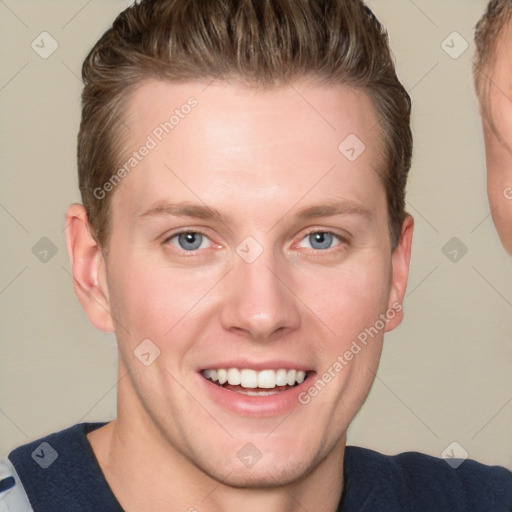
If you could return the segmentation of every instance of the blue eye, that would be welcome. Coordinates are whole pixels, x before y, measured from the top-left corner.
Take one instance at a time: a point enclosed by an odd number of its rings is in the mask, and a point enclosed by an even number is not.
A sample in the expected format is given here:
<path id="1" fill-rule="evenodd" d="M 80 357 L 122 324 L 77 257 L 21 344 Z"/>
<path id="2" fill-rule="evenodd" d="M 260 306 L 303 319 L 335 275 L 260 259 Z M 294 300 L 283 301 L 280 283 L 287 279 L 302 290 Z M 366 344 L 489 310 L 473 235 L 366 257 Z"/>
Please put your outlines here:
<path id="1" fill-rule="evenodd" d="M 174 234 L 165 241 L 175 247 L 184 251 L 191 252 L 210 247 L 211 243 L 208 237 L 203 233 L 192 231 L 186 231 Z M 321 251 L 330 249 L 340 244 L 342 239 L 335 234 L 327 231 L 314 231 L 305 236 L 299 245 L 303 247 L 308 247 L 312 249 Z M 337 239 L 338 243 L 334 243 Z M 305 243 L 307 245 L 301 245 Z"/>
<path id="2" fill-rule="evenodd" d="M 204 248 L 204 242 L 208 240 L 206 236 L 201 233 L 195 232 L 183 232 L 171 236 L 168 240 L 173 246 L 178 247 L 186 251 L 194 251 L 201 248 Z M 177 244 L 174 242 L 177 241 Z"/>
<path id="3" fill-rule="evenodd" d="M 339 237 L 332 233 L 324 231 L 318 231 L 310 233 L 302 240 L 308 240 L 311 247 L 316 250 L 322 250 L 331 248 L 334 240 L 337 239 L 339 240 Z"/>

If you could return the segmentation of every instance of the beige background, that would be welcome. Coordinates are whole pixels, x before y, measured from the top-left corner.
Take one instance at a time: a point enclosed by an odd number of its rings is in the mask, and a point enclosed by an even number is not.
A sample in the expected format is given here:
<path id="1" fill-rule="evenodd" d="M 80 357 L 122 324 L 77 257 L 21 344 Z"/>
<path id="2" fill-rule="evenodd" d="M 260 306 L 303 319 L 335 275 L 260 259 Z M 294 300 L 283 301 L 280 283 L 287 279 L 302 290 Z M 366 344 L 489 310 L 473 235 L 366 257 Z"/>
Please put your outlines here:
<path id="1" fill-rule="evenodd" d="M 512 468 L 512 263 L 500 245 L 492 224 L 485 192 L 484 150 L 470 73 L 473 27 L 487 3 L 483 0 L 372 0 L 369 4 L 389 30 L 399 74 L 413 98 L 415 151 L 408 192 L 408 208 L 416 220 L 410 283 L 405 303 L 406 319 L 399 329 L 387 336 L 379 374 L 369 398 L 350 430 L 349 442 L 391 453 L 414 450 L 438 456 L 455 440 L 475 459 Z M 1 344 L 0 381 L 0 456 L 18 445 L 81 421 L 107 420 L 115 416 L 116 350 L 114 336 L 102 334 L 90 326 L 73 293 L 63 233 L 65 208 L 79 199 L 75 163 L 75 140 L 79 121 L 80 67 L 87 52 L 128 0 L 73 0 L 49 1 L 5 0 L 0 3 L 0 51 L 1 165 L 0 210 L 2 255 L 0 269 Z M 42 31 L 48 31 L 60 46 L 48 59 L 42 59 L 31 47 L 31 43 Z M 444 51 L 441 44 L 455 30 L 469 43 L 469 48 L 455 60 Z M 57 247 L 57 253 L 45 263 L 36 258 L 31 248 L 44 236 Z M 454 235 L 469 249 L 455 264 L 441 250 Z"/>

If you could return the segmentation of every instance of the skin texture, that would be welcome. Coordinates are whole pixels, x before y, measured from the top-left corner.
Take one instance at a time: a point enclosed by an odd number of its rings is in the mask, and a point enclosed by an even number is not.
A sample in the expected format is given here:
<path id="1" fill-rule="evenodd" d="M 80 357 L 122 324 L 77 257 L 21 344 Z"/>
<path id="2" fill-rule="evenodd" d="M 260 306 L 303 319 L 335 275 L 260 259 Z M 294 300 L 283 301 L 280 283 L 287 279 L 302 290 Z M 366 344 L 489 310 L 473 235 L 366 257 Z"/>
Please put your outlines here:
<path id="1" fill-rule="evenodd" d="M 490 81 L 489 87 L 488 108 L 481 108 L 486 157 L 487 175 L 487 191 L 493 220 L 501 241 L 508 254 L 512 256 L 512 71 L 510 65 L 512 61 L 512 25 L 510 22 L 504 29 L 497 41 L 493 58 L 490 68 L 484 73 Z M 495 129 L 493 129 L 490 119 L 494 121 Z"/>
<path id="2" fill-rule="evenodd" d="M 320 376 L 348 349 L 354 339 L 404 296 L 408 275 L 413 222 L 409 215 L 403 224 L 400 242 L 394 253 L 390 247 L 385 191 L 378 170 L 383 160 L 381 139 L 373 106 L 365 92 L 343 86 L 320 86 L 305 81 L 271 90 L 250 89 L 235 83 L 169 83 L 154 81 L 143 84 L 132 97 L 126 118 L 129 129 L 126 145 L 128 157 L 165 118 L 193 96 L 199 103 L 117 187 L 112 198 L 112 229 L 106 259 L 90 235 L 82 205 L 69 207 L 67 241 L 78 297 L 91 322 L 102 331 L 115 332 L 119 348 L 118 418 L 88 437 L 111 488 L 125 510 L 276 511 L 317 510 L 320 496 L 323 510 L 335 511 L 342 492 L 346 429 L 369 393 L 380 358 L 383 333 L 397 327 L 403 316 L 399 311 L 324 389 L 306 405 L 298 404 L 287 414 L 253 416 L 233 413 L 207 396 L 197 368 L 210 368 L 211 363 L 241 358 L 256 362 L 284 360 L 307 366 Z M 227 218 L 223 220 L 142 214 L 161 201 L 190 202 L 215 208 Z M 332 202 L 351 206 L 344 215 L 300 219 L 296 213 L 304 207 Z M 367 149 L 352 163 L 337 148 L 350 133 L 363 141 Z M 160 357 L 145 367 L 132 352 L 147 337 L 160 349 Z M 180 247 L 178 236 L 169 238 L 180 230 L 205 233 L 202 245 L 193 254 Z M 237 246 L 250 235 L 264 250 L 255 261 L 249 264 L 236 253 Z M 248 441 L 256 446 L 263 457 L 251 468 L 242 465 L 236 454 Z M 327 250 L 312 244 L 310 230 L 336 234 Z"/>

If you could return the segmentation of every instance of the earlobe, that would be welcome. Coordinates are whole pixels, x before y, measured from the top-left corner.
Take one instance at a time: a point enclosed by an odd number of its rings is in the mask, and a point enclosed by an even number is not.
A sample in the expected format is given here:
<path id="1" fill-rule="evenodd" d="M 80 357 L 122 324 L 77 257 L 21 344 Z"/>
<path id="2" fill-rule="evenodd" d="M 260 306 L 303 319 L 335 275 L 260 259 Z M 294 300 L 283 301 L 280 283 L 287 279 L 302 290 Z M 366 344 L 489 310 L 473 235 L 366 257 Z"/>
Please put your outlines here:
<path id="1" fill-rule="evenodd" d="M 109 296 L 106 275 L 105 261 L 101 249 L 92 235 L 85 208 L 79 204 L 72 204 L 68 209 L 66 215 L 66 244 L 72 270 L 74 291 L 90 321 L 95 327 L 104 332 L 114 332 L 114 327 L 110 311 Z"/>
<path id="2" fill-rule="evenodd" d="M 407 215 L 402 224 L 401 232 L 399 242 L 392 255 L 392 277 L 391 290 L 388 305 L 388 311 L 393 310 L 393 314 L 388 315 L 389 320 L 386 325 L 386 332 L 390 331 L 397 327 L 401 322 L 403 318 L 403 302 L 405 295 L 408 280 L 414 221 L 411 215 Z"/>

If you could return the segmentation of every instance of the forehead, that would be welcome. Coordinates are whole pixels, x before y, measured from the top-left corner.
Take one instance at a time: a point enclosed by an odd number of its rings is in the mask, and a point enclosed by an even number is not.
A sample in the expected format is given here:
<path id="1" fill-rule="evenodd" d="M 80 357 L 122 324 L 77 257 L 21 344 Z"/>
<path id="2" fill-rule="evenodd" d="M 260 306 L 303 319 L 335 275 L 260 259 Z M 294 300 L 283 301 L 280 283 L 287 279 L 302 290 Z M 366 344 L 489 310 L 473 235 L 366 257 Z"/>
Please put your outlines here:
<path id="1" fill-rule="evenodd" d="M 487 47 L 488 54 L 486 60 L 482 65 L 494 74 L 501 72 L 508 73 L 510 74 L 512 67 L 512 46 L 512 18 L 500 27 L 496 27 L 497 33 L 491 40 L 488 49 Z"/>
<path id="2" fill-rule="evenodd" d="M 510 20 L 501 30 L 497 38 L 489 49 L 490 53 L 483 65 L 483 71 L 481 74 L 481 88 L 483 92 L 482 100 L 485 107 L 490 109 L 489 113 L 493 122 L 500 132 L 504 130 L 510 133 L 510 123 L 512 104 L 512 20 Z"/>
<path id="3" fill-rule="evenodd" d="M 351 195 L 367 201 L 381 184 L 383 156 L 382 142 L 372 99 L 361 90 L 342 85 L 330 86 L 301 82 L 270 89 L 260 89 L 227 82 L 201 83 L 197 82 L 177 83 L 162 81 L 150 81 L 141 85 L 132 96 L 127 106 L 125 120 L 128 127 L 126 162 L 134 150 L 144 145 L 152 147 L 119 186 L 113 201 L 123 201 L 124 205 L 137 212 L 159 201 L 181 198 L 214 202 L 217 197 L 226 207 L 239 201 L 249 204 L 256 201 L 262 207 L 264 199 L 289 201 L 306 195 Z"/>

